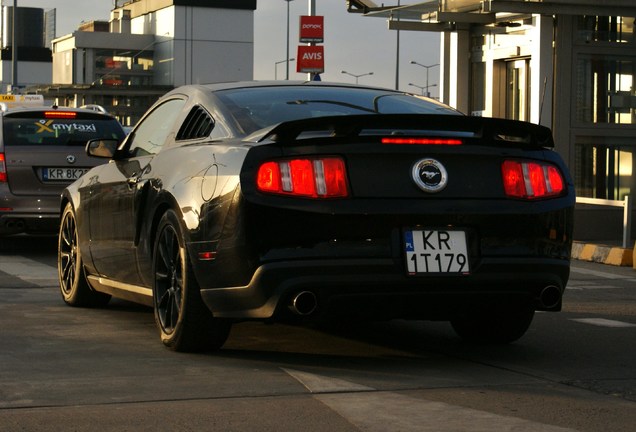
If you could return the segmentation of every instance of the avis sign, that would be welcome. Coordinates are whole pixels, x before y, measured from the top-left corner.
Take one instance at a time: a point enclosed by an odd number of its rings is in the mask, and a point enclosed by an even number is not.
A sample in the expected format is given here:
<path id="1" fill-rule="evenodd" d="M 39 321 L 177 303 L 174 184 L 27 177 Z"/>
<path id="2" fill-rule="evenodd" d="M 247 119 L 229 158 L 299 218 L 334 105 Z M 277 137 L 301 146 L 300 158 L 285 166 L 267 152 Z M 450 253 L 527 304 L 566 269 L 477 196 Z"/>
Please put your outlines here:
<path id="1" fill-rule="evenodd" d="M 297 61 L 297 72 L 302 73 L 324 73 L 324 46 L 298 46 Z"/>
<path id="2" fill-rule="evenodd" d="M 300 16 L 299 41 L 303 43 L 322 43 L 324 40 L 324 16 Z"/>

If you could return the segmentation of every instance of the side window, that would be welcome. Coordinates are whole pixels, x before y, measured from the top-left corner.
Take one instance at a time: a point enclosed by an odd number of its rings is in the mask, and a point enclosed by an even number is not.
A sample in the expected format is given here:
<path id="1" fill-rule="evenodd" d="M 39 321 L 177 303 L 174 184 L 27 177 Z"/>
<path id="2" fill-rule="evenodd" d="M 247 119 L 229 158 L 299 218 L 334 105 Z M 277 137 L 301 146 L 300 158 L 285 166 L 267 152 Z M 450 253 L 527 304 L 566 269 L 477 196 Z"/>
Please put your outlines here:
<path id="1" fill-rule="evenodd" d="M 145 118 L 141 122 L 136 129 L 128 150 L 130 157 L 133 157 L 157 154 L 164 144 L 169 134 L 173 129 L 174 124 L 185 103 L 184 99 L 173 99 L 167 101 L 156 108 Z"/>
<path id="2" fill-rule="evenodd" d="M 208 137 L 215 126 L 214 121 L 207 111 L 200 106 L 195 106 L 190 111 L 178 132 L 176 138 L 177 141 L 185 140 L 189 140 Z"/>

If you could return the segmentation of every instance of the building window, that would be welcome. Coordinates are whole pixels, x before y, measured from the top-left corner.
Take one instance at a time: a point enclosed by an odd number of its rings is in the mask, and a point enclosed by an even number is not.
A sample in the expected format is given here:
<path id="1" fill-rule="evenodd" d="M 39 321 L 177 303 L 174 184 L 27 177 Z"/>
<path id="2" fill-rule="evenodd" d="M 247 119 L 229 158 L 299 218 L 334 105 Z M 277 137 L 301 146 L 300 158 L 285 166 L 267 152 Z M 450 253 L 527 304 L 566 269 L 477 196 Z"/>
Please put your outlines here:
<path id="1" fill-rule="evenodd" d="M 632 43 L 636 43 L 634 29 L 635 18 L 631 17 L 622 17 L 618 16 L 614 17 L 602 16 L 581 16 L 578 21 L 577 39 L 581 42 L 589 43 L 596 42 Z"/>
<path id="2" fill-rule="evenodd" d="M 493 64 L 493 83 L 492 116 L 516 120 L 528 121 L 530 117 L 530 77 L 530 58 L 514 58 L 510 59 L 496 60 Z"/>
<path id="3" fill-rule="evenodd" d="M 575 185 L 578 196 L 615 200 L 623 200 L 626 195 L 633 195 L 631 191 L 636 191 L 636 183 L 632 176 L 636 159 L 636 145 L 627 143 L 631 140 L 627 138 L 622 138 L 597 136 L 595 137 L 576 137 L 576 160 Z"/>
<path id="4" fill-rule="evenodd" d="M 636 63 L 632 57 L 625 57 L 594 55 L 582 55 L 577 64 L 576 115 L 576 121 L 583 123 L 608 124 L 634 124 L 636 112 L 636 97 L 634 77 L 636 73 Z"/>
<path id="5" fill-rule="evenodd" d="M 506 118 L 515 120 L 528 121 L 530 108 L 530 59 L 519 59 L 521 60 L 506 61 L 507 90 L 506 93 Z"/>
<path id="6" fill-rule="evenodd" d="M 153 65 L 152 52 L 148 51 L 128 51 L 106 50 L 96 50 L 95 55 L 95 73 L 94 82 L 102 85 L 113 86 L 144 85 L 153 85 Z"/>

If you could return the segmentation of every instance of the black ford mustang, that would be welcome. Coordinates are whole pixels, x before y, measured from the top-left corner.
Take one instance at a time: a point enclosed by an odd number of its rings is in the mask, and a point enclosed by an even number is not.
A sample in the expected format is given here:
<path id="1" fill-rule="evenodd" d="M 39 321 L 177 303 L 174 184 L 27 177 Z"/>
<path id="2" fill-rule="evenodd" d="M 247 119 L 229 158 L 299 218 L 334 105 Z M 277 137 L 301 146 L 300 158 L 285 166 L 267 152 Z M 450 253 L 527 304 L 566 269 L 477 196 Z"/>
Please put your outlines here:
<path id="1" fill-rule="evenodd" d="M 449 320 L 459 335 L 467 340 L 506 343 L 524 335 L 536 310 L 558 311 L 569 274 L 575 195 L 568 169 L 555 151 L 550 130 L 530 123 L 464 116 L 438 102 L 391 90 L 326 83 L 245 83 L 181 87 L 160 98 L 123 142 L 106 139 L 89 141 L 87 154 L 112 160 L 91 170 L 65 190 L 62 196 L 58 254 L 59 282 L 64 301 L 73 306 L 103 306 L 113 296 L 152 306 L 163 343 L 176 351 L 217 349 L 225 342 L 232 323 L 244 320 L 276 321 L 296 317 Z"/>

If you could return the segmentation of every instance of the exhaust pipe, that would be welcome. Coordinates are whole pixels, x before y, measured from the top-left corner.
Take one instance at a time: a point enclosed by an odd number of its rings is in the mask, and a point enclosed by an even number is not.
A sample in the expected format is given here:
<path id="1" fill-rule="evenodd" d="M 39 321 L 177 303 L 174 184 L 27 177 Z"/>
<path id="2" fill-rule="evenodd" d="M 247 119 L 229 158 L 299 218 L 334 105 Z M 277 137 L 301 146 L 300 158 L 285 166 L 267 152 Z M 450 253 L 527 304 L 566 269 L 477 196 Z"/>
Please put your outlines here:
<path id="1" fill-rule="evenodd" d="M 544 308 L 549 309 L 553 308 L 557 306 L 561 299 L 561 291 L 558 287 L 553 285 L 548 286 L 544 287 L 539 296 L 539 300 L 541 304 Z"/>
<path id="2" fill-rule="evenodd" d="M 21 232 L 25 230 L 26 225 L 23 219 L 10 219 L 5 222 L 5 228 L 10 231 L 15 233 L 16 232 Z"/>
<path id="3" fill-rule="evenodd" d="M 313 292 L 309 291 L 302 291 L 293 297 L 290 304 L 290 308 L 294 313 L 302 316 L 306 316 L 312 314 L 317 308 L 317 297 Z"/>

